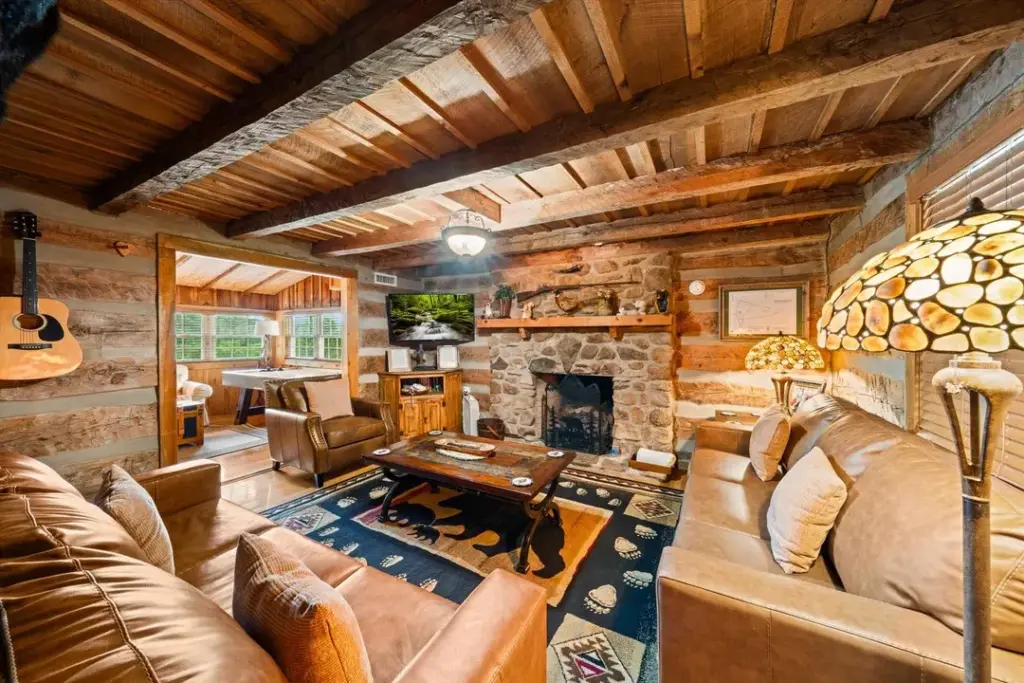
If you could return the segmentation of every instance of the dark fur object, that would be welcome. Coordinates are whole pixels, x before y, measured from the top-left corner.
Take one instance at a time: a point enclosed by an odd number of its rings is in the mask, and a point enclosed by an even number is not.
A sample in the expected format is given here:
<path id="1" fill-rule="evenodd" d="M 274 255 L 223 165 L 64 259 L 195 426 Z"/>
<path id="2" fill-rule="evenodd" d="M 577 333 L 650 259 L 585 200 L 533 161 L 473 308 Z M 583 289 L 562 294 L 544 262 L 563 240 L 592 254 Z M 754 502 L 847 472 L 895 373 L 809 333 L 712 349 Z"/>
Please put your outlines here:
<path id="1" fill-rule="evenodd" d="M 5 100 L 7 92 L 26 67 L 42 54 L 51 39 L 58 29 L 59 17 L 56 0 L 0 0 L 0 122 L 5 114 Z"/>

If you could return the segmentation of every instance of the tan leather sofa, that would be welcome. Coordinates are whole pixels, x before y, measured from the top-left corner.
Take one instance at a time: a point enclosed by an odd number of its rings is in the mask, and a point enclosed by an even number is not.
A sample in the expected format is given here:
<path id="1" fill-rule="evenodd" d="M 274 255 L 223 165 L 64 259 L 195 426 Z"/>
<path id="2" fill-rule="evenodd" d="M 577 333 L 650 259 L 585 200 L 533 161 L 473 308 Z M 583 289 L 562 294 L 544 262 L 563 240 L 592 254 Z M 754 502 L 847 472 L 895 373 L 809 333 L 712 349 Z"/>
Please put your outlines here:
<path id="1" fill-rule="evenodd" d="M 354 416 L 323 420 L 320 415 L 309 410 L 308 399 L 304 386 L 306 382 L 337 379 L 340 375 L 307 380 L 269 381 L 265 383 L 266 410 L 265 416 L 274 470 L 285 464 L 293 465 L 313 474 L 316 487 L 322 487 L 328 473 L 357 464 L 362 456 L 398 440 L 393 417 L 387 404 L 360 398 L 352 398 Z"/>
<path id="2" fill-rule="evenodd" d="M 287 683 L 272 658 L 230 617 L 235 549 L 242 531 L 262 535 L 300 557 L 310 569 L 344 595 L 356 615 L 368 652 L 375 683 L 444 683 L 512 681 L 543 683 L 546 673 L 546 595 L 541 588 L 508 572 L 491 573 L 461 606 L 360 563 L 220 498 L 220 465 L 203 459 L 146 473 L 136 477 L 154 497 L 172 539 L 177 577 L 147 563 L 137 543 L 115 522 L 48 467 L 29 457 L 0 452 L 0 635 L 0 664 L 8 682 L 34 683 Z"/>
<path id="3" fill-rule="evenodd" d="M 959 558 L 959 472 L 953 455 L 849 404 L 821 395 L 806 400 L 793 416 L 792 432 L 782 464 L 791 466 L 817 444 L 828 455 L 847 484 L 849 497 L 819 559 L 806 575 L 785 575 L 772 556 L 765 523 L 770 497 L 779 480 L 764 483 L 755 476 L 746 457 L 750 430 L 708 421 L 698 427 L 682 511 L 673 544 L 664 550 L 657 578 L 660 675 L 664 683 L 775 681 L 848 683 L 874 681 L 923 682 L 963 680 L 962 636 L 930 614 L 845 591 L 838 567 L 857 567 L 857 575 L 901 585 L 926 582 L 930 592 L 938 585 L 950 602 L 960 604 L 962 573 L 937 571 L 936 544 L 953 544 L 954 562 Z M 994 648 L 993 675 L 997 681 L 1024 681 L 1024 655 Z M 1001 523 L 997 505 L 1024 506 L 1024 492 L 998 479 L 993 486 L 993 529 Z M 935 526 L 927 523 L 915 535 L 914 524 L 892 523 L 907 518 L 925 520 L 945 519 L 942 539 L 926 535 Z M 915 485 L 914 474 L 923 467 L 929 469 L 929 485 Z M 893 547 L 913 548 L 895 562 Z M 935 467 L 941 469 L 941 487 L 933 486 Z M 995 543 L 993 566 L 1015 558 L 997 558 Z M 1024 529 L 1008 530 L 1009 535 L 1024 536 Z"/>

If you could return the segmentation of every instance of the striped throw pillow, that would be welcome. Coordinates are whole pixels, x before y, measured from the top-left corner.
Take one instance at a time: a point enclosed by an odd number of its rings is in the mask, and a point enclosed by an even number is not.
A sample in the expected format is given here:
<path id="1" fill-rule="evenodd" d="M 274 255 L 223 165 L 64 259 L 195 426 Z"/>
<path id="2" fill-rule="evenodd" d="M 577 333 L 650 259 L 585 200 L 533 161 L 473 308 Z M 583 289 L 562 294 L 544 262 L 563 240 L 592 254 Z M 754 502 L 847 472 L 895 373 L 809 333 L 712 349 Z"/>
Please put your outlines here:
<path id="1" fill-rule="evenodd" d="M 372 675 L 367 653 L 354 613 L 342 595 L 316 576 L 297 558 L 259 536 L 243 533 L 238 541 L 232 605 L 234 618 L 275 660 L 289 681 L 308 683 L 372 683 Z"/>
<path id="2" fill-rule="evenodd" d="M 173 574 L 175 573 L 173 550 L 168 532 L 151 495 L 123 469 L 116 465 L 112 465 L 105 471 L 103 482 L 94 502 L 124 528 L 142 550 L 151 564 Z"/>

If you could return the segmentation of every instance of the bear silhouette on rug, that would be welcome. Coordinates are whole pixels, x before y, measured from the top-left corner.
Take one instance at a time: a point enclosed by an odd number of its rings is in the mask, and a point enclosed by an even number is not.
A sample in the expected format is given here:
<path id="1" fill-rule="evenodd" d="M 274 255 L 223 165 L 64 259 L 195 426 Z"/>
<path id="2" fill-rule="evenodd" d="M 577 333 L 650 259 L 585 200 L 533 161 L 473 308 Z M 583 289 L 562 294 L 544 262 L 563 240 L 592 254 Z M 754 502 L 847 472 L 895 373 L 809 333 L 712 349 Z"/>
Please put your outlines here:
<path id="1" fill-rule="evenodd" d="M 456 541 L 470 541 L 488 532 L 496 534 L 499 538 L 494 544 L 473 543 L 472 547 L 489 558 L 518 551 L 529 522 L 518 506 L 501 504 L 491 498 L 467 493 L 460 493 L 436 503 L 436 510 L 430 505 L 415 501 L 418 495 L 392 505 L 392 517 L 399 526 L 411 528 L 416 539 L 434 545 L 443 537 Z M 531 573 L 541 578 L 552 578 L 565 570 L 566 564 L 560 553 L 565 543 L 565 534 L 560 524 L 553 521 L 550 516 L 539 525 L 531 543 L 531 549 L 543 565 Z M 463 531 L 455 533 L 445 533 L 442 527 L 461 527 Z M 454 515 L 446 516 L 448 510 L 456 511 Z"/>

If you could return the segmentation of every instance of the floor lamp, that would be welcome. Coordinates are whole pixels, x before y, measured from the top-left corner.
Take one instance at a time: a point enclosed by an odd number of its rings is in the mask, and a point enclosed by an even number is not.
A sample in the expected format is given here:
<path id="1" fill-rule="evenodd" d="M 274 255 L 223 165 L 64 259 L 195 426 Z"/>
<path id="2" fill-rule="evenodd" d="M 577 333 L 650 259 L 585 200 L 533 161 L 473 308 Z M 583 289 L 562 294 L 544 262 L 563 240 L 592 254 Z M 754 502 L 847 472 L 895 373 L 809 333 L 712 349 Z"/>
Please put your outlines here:
<path id="1" fill-rule="evenodd" d="M 1014 398 L 1022 392 L 1022 382 L 988 354 L 1024 348 L 1024 211 L 991 211 L 977 199 L 972 199 L 965 214 L 923 231 L 904 244 L 870 259 L 860 270 L 834 291 L 824 306 L 818 324 L 818 345 L 828 349 L 879 353 L 889 351 L 959 353 L 933 379 L 949 420 L 961 468 L 963 515 L 964 621 L 964 662 L 966 683 L 986 683 L 991 680 L 991 613 L 990 496 L 992 467 L 1007 411 Z M 956 409 L 957 399 L 969 406 L 969 432 Z"/>
<path id="2" fill-rule="evenodd" d="M 823 370 L 825 366 L 821 353 L 808 342 L 800 337 L 784 335 L 778 335 L 769 337 L 755 344 L 745 357 L 745 368 L 750 371 L 769 370 L 773 372 L 771 379 L 775 388 L 776 402 L 780 404 L 787 414 L 791 413 L 790 395 L 792 383 L 791 371 L 814 370 Z"/>

